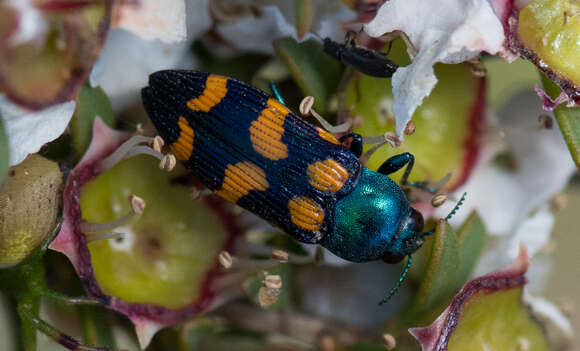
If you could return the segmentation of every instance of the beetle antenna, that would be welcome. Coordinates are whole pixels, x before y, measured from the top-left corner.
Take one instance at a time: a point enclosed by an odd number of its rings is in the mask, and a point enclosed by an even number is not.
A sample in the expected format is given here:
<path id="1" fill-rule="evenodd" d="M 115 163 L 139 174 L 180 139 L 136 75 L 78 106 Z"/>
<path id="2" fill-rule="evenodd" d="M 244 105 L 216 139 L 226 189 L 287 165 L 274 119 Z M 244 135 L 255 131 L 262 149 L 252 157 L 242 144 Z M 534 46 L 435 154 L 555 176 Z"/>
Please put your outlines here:
<path id="1" fill-rule="evenodd" d="M 272 81 L 269 81 L 269 86 L 272 92 L 272 93 L 278 101 L 284 105 L 286 105 L 285 101 L 280 92 L 276 83 Z"/>
<path id="2" fill-rule="evenodd" d="M 464 192 L 462 196 L 450 213 L 445 217 L 445 221 L 449 221 L 455 214 L 464 201 L 466 196 L 466 192 Z"/>
<path id="3" fill-rule="evenodd" d="M 449 214 L 445 217 L 445 221 L 448 221 L 455 215 L 459 208 L 463 203 L 465 199 L 467 193 L 465 191 L 460 199 Z M 424 236 L 428 236 L 434 233 L 435 232 L 435 228 L 434 228 L 429 231 L 424 233 Z"/>
<path id="4" fill-rule="evenodd" d="M 382 299 L 379 303 L 379 305 L 382 305 L 388 302 L 394 295 L 398 290 L 402 284 L 404 280 L 405 280 L 410 268 L 412 262 L 412 258 L 409 254 L 407 263 L 403 271 L 400 276 L 398 281 L 395 285 L 389 292 L 388 296 Z"/>

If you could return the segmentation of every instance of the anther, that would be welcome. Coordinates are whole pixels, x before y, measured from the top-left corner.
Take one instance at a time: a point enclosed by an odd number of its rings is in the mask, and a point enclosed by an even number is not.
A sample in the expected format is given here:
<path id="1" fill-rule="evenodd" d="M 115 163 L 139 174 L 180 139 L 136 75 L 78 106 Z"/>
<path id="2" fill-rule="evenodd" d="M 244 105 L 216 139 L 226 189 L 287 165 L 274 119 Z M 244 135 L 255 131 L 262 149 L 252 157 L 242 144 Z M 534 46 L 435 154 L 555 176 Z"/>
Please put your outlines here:
<path id="1" fill-rule="evenodd" d="M 474 76 L 479 77 L 485 77 L 487 73 L 487 70 L 480 60 L 482 59 L 478 56 L 468 61 L 469 64 L 470 62 L 471 68 L 471 72 Z"/>
<path id="2" fill-rule="evenodd" d="M 524 337 L 519 337 L 517 340 L 518 346 L 518 350 L 523 351 L 527 351 L 531 350 L 531 344 L 530 340 Z"/>
<path id="3" fill-rule="evenodd" d="M 319 349 L 322 351 L 335 351 L 336 349 L 336 344 L 333 338 L 329 335 L 325 335 L 321 337 L 319 344 Z"/>
<path id="4" fill-rule="evenodd" d="M 110 222 L 102 223 L 95 223 L 83 221 L 79 224 L 79 228 L 82 232 L 87 233 L 100 232 L 111 231 L 116 228 L 124 224 L 131 219 L 136 215 L 142 214 L 146 206 L 146 202 L 141 198 L 135 195 L 129 196 L 129 200 L 131 207 L 131 211 L 124 216 L 116 220 Z"/>
<path id="5" fill-rule="evenodd" d="M 264 285 L 266 288 L 277 289 L 281 289 L 282 287 L 282 281 L 280 276 L 278 275 L 266 275 L 264 281 Z"/>
<path id="6" fill-rule="evenodd" d="M 301 102 L 299 107 L 299 111 L 303 116 L 312 115 L 323 127 L 323 128 L 332 133 L 340 133 L 348 131 L 352 125 L 351 121 L 335 126 L 332 125 L 328 122 L 320 115 L 313 109 L 314 100 L 314 96 L 306 96 Z"/>
<path id="7" fill-rule="evenodd" d="M 540 114 L 542 115 L 538 116 L 538 121 L 540 125 L 540 128 L 547 129 L 549 129 L 548 130 L 553 128 L 553 120 L 551 116 L 547 114 Z"/>
<path id="8" fill-rule="evenodd" d="M 161 153 L 162 149 L 165 144 L 164 140 L 159 136 L 155 136 L 151 144 L 152 147 L 155 152 Z"/>
<path id="9" fill-rule="evenodd" d="M 273 249 L 270 255 L 271 259 L 282 262 L 287 262 L 289 258 L 289 254 L 285 251 L 277 249 Z"/>
<path id="10" fill-rule="evenodd" d="M 391 350 L 395 349 L 396 345 L 396 340 L 393 335 L 386 333 L 382 335 L 382 341 L 385 348 L 390 351 Z"/>
<path id="11" fill-rule="evenodd" d="M 439 207 L 445 203 L 447 199 L 447 198 L 446 194 L 437 194 L 431 198 L 431 205 L 434 207 Z"/>
<path id="12" fill-rule="evenodd" d="M 414 133 L 416 129 L 415 123 L 413 121 L 409 121 L 406 126 L 404 132 L 405 135 L 410 135 L 414 134 Z"/>
<path id="13" fill-rule="evenodd" d="M 170 172 L 176 166 L 177 160 L 176 162 L 176 157 L 172 154 L 167 154 L 162 157 L 162 158 L 159 164 L 159 168 L 162 170 Z"/>
<path id="14" fill-rule="evenodd" d="M 221 251 L 218 256 L 218 261 L 223 268 L 226 269 L 227 269 L 231 268 L 233 261 L 232 257 L 229 252 L 225 251 Z"/>
<path id="15" fill-rule="evenodd" d="M 265 307 L 270 306 L 276 303 L 277 302 L 280 295 L 281 291 L 280 289 L 268 288 L 263 286 L 259 289 L 258 294 L 258 301 L 261 307 Z"/>

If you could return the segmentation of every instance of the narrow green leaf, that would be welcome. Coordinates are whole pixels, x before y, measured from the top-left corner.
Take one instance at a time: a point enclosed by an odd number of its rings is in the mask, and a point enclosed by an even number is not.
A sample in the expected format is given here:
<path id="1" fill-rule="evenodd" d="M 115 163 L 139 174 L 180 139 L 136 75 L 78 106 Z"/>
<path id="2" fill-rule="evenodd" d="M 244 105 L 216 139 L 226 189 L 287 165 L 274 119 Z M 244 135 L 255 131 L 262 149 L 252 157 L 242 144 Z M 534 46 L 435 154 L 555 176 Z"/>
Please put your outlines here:
<path id="1" fill-rule="evenodd" d="M 348 351 L 386 351 L 385 346 L 377 344 L 365 343 L 358 343 L 350 346 L 345 350 Z"/>
<path id="2" fill-rule="evenodd" d="M 72 120 L 71 127 L 75 157 L 78 161 L 82 157 L 89 145 L 92 138 L 92 129 L 94 120 L 98 116 L 108 125 L 114 127 L 114 112 L 111 104 L 107 96 L 100 87 L 91 87 L 86 83 L 81 89 L 78 95 L 76 110 Z"/>
<path id="3" fill-rule="evenodd" d="M 320 113 L 324 114 L 327 110 L 329 101 L 340 81 L 342 70 L 341 64 L 324 53 L 321 44 L 314 40 L 310 40 L 300 43 L 291 38 L 281 38 L 274 41 L 273 45 L 277 54 L 286 65 L 289 71 L 304 94 L 312 96 L 315 98 L 314 108 Z"/>
<path id="4" fill-rule="evenodd" d="M 577 167 L 580 169 L 580 107 L 568 107 L 564 104 L 561 104 L 553 111 L 565 141 L 570 151 L 572 157 Z M 560 88 L 550 80 L 546 76 L 542 74 L 542 82 L 544 89 L 551 98 L 555 99 L 560 93 Z"/>
<path id="5" fill-rule="evenodd" d="M 102 307 L 88 306 L 81 306 L 77 307 L 80 318 L 83 335 L 83 342 L 88 345 L 98 345 L 102 347 L 116 348 L 116 344 L 112 329 L 112 324 L 108 320 L 106 311 Z"/>
<path id="6" fill-rule="evenodd" d="M 477 212 L 473 211 L 457 232 L 458 239 L 460 250 L 460 265 L 457 280 L 457 285 L 463 285 L 469 279 L 470 275 L 484 248 L 486 236 L 486 230 L 483 222 Z"/>
<path id="7" fill-rule="evenodd" d="M 295 6 L 296 20 L 295 24 L 298 38 L 300 39 L 310 30 L 312 23 L 314 15 L 314 5 L 313 0 L 295 0 Z"/>
<path id="8" fill-rule="evenodd" d="M 9 166 L 9 153 L 7 136 L 4 129 L 3 120 L 0 115 L 0 183 L 1 185 L 8 171 Z"/>
<path id="9" fill-rule="evenodd" d="M 427 263 L 427 268 L 422 282 L 406 313 L 407 318 L 412 318 L 418 314 L 431 310 L 441 303 L 455 292 L 461 284 L 458 284 L 456 279 L 460 268 L 460 249 L 456 234 L 447 222 L 440 220 L 437 225 L 436 231 L 433 235 L 433 243 L 431 249 L 431 255 Z"/>

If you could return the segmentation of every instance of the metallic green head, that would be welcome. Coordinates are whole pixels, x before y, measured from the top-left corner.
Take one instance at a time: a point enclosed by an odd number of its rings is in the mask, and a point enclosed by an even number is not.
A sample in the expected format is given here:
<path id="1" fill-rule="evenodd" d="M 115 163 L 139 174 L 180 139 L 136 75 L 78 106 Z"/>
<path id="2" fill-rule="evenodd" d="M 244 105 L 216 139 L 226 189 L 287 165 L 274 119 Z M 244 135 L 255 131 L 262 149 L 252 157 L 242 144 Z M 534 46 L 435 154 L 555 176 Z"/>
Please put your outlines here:
<path id="1" fill-rule="evenodd" d="M 364 168 L 356 186 L 350 194 L 337 202 L 334 212 L 334 226 L 332 235 L 327 235 L 322 240 L 320 244 L 335 254 L 347 260 L 355 262 L 362 262 L 382 259 L 389 263 L 396 263 L 417 250 L 422 244 L 424 239 L 423 226 L 423 217 L 419 212 L 410 207 L 408 200 L 400 187 L 388 177 Z"/>

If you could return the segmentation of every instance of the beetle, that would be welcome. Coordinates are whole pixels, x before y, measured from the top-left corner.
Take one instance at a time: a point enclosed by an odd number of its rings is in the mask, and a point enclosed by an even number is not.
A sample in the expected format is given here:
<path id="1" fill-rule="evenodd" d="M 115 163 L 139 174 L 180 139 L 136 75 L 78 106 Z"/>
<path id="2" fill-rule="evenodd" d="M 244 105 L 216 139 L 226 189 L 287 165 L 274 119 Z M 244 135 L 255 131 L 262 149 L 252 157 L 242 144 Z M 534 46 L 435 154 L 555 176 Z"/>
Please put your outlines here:
<path id="1" fill-rule="evenodd" d="M 354 40 L 351 36 L 353 32 L 347 32 L 345 39 L 345 43 L 341 44 L 328 38 L 323 38 L 323 48 L 325 53 L 347 66 L 351 67 L 364 74 L 379 78 L 390 78 L 398 68 L 397 64 L 387 58 L 386 54 L 382 52 L 356 46 Z"/>
<path id="2" fill-rule="evenodd" d="M 405 153 L 391 157 L 375 172 L 363 167 L 359 159 L 362 149 L 360 136 L 351 133 L 342 138 L 354 138 L 350 148 L 345 147 L 334 135 L 301 119 L 286 106 L 257 88 L 232 78 L 198 71 L 166 70 L 150 74 L 148 86 L 142 89 L 142 98 L 146 111 L 161 136 L 177 158 L 199 178 L 215 194 L 256 214 L 302 242 L 321 245 L 343 259 L 355 262 L 363 262 L 381 259 L 389 263 L 396 263 L 409 256 L 406 268 L 394 289 L 398 287 L 405 277 L 411 262 L 411 256 L 423 243 L 425 236 L 432 234 L 434 230 L 423 232 L 424 222 L 422 215 L 411 207 L 401 187 L 386 176 L 406 166 L 402 181 L 403 185 L 422 185 L 407 180 L 414 163 L 413 154 Z"/>

